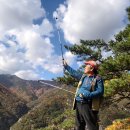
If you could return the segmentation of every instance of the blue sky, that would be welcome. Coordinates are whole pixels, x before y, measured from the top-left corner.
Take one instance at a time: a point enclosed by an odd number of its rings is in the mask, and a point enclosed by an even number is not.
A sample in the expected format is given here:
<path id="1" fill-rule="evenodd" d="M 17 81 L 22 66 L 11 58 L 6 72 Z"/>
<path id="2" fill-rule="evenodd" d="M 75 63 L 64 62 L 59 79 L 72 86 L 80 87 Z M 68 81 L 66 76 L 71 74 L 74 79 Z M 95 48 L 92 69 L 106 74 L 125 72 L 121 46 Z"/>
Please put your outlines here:
<path id="1" fill-rule="evenodd" d="M 61 59 L 61 54 L 58 33 L 58 28 L 60 32 L 61 43 L 68 45 L 79 44 L 80 39 L 86 40 L 90 40 L 100 38 L 108 41 L 117 33 L 125 27 L 127 23 L 127 15 L 125 10 L 130 4 L 129 0 L 100 0 L 100 2 L 96 0 L 81 0 L 83 1 L 75 0 L 26 0 L 12 0 L 8 1 L 2 0 L 0 2 L 0 18 L 1 16 L 0 25 L 0 74 L 11 74 L 16 75 L 24 79 L 45 79 L 50 80 L 55 77 L 63 75 L 63 69 Z M 68 52 L 64 48 L 64 54 L 65 58 L 69 64 L 75 68 L 79 67 L 81 64 L 80 62 L 76 62 L 76 56 Z M 55 20 L 56 16 L 59 19 Z"/>

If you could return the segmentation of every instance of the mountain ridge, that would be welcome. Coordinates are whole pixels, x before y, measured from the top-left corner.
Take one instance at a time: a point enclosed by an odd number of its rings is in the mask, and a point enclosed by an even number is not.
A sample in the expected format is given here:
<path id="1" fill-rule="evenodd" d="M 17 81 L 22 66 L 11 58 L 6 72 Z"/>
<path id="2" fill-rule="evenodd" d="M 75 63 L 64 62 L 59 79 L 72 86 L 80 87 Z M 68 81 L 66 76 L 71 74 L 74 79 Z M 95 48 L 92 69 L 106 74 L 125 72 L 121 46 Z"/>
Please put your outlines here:
<path id="1" fill-rule="evenodd" d="M 28 80 L 22 79 L 18 77 L 15 75 L 5 74 L 1 74 L 0 77 L 0 83 L 7 87 L 11 92 L 24 99 L 25 101 L 30 102 L 30 101 L 38 99 L 40 96 L 50 89 L 52 89 L 52 87 L 48 85 L 44 84 L 42 84 L 39 82 L 37 81 L 39 80 Z M 47 83 L 55 85 L 56 83 L 55 81 L 43 80 L 41 80 Z"/>

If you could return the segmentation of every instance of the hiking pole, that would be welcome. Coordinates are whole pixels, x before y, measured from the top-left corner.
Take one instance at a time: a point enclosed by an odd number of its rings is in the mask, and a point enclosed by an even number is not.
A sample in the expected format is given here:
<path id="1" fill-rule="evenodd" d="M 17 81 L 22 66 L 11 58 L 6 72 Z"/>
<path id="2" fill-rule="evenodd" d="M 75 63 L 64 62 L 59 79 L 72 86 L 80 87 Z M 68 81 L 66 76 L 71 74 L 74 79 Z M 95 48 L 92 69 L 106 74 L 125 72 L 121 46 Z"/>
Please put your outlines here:
<path id="1" fill-rule="evenodd" d="M 38 81 L 43 84 L 48 85 L 55 88 L 68 92 L 72 94 L 76 94 L 73 92 L 62 88 L 48 83 L 42 81 Z"/>
<path id="2" fill-rule="evenodd" d="M 64 59 L 63 50 L 63 46 L 61 40 L 60 31 L 59 27 L 57 27 L 58 37 L 58 38 L 60 45 L 61 53 L 62 59 L 62 63 L 64 67 Z M 63 72 L 65 72 L 65 69 L 63 67 Z M 57 16 L 55 19 L 56 20 L 58 20 Z"/>
<path id="3" fill-rule="evenodd" d="M 64 61 L 63 50 L 63 48 L 60 35 L 59 28 L 58 30 L 58 34 L 60 46 L 61 49 L 62 61 Z"/>

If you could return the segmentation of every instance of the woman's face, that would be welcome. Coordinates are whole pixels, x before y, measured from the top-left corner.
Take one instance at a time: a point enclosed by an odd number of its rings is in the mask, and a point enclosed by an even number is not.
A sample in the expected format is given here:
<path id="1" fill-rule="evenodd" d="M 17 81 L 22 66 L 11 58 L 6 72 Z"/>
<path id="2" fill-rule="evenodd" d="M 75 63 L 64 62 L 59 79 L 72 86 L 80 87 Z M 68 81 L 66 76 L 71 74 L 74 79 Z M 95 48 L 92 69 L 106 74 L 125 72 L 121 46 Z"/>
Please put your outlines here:
<path id="1" fill-rule="evenodd" d="M 91 65 L 87 64 L 85 67 L 84 72 L 86 74 L 92 73 L 93 71 L 93 67 Z"/>

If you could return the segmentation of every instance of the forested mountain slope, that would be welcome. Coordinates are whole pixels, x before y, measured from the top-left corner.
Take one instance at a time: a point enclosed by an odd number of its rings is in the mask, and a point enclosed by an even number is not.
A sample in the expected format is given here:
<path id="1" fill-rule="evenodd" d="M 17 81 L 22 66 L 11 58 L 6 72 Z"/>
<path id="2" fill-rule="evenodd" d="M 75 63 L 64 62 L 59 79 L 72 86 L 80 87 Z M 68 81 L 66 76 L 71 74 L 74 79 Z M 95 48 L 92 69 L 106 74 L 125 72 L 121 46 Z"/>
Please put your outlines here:
<path id="1" fill-rule="evenodd" d="M 23 98 L 25 101 L 30 102 L 30 101 L 38 99 L 38 97 L 39 97 L 47 91 L 47 90 L 52 89 L 52 87 L 42 84 L 36 80 L 32 81 L 34 80 L 25 80 L 18 77 L 14 75 L 5 74 L 1 74 L 0 77 L 0 83 L 1 83 L 11 90 L 12 92 L 21 98 Z M 47 81 L 47 80 L 44 82 L 54 84 L 56 83 L 53 81 Z"/>
<path id="2" fill-rule="evenodd" d="M 25 102 L 16 96 L 9 90 L 6 87 L 1 84 L 0 85 L 0 130 L 9 130 L 10 126 L 16 122 L 21 116 L 28 112 L 29 108 L 26 106 Z"/>

